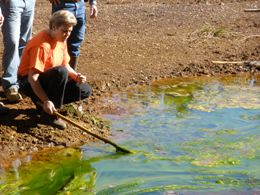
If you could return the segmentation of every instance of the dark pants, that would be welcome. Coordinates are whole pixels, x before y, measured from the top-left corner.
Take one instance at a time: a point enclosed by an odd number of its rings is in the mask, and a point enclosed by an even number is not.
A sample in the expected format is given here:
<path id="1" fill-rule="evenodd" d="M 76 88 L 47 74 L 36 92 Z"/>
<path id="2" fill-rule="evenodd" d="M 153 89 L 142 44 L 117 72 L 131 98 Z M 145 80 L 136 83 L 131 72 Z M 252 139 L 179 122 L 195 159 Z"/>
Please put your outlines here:
<path id="1" fill-rule="evenodd" d="M 68 76 L 68 72 L 66 68 L 62 66 L 60 66 L 47 70 L 47 71 L 40 74 L 39 79 L 41 85 L 43 89 L 48 97 L 54 104 L 56 108 L 60 108 L 63 104 L 65 104 L 85 99 L 91 95 L 91 87 L 87 84 L 79 84 L 74 81 L 69 79 Z M 33 91 L 29 82 L 28 81 L 27 76 L 19 78 L 20 89 L 25 95 L 29 96 L 36 105 L 38 109 L 39 107 L 37 103 L 37 102 L 41 101 L 40 100 Z"/>

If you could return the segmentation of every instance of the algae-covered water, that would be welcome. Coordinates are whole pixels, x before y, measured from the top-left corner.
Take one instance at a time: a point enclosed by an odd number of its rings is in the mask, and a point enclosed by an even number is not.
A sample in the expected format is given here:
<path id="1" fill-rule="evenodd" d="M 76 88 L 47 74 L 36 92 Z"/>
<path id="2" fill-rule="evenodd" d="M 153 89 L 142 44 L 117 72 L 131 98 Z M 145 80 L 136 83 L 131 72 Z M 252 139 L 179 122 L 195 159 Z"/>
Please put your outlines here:
<path id="1" fill-rule="evenodd" d="M 129 155 L 116 153 L 114 148 L 109 145 L 102 143 L 84 146 L 80 149 L 74 149 L 70 148 L 53 153 L 46 154 L 43 159 L 34 160 L 22 159 L 23 165 L 19 166 L 14 161 L 14 168 L 10 171 L 0 171 L 0 194 L 108 194 L 183 194 L 187 195 L 196 194 L 260 194 L 260 77 L 241 75 L 236 77 L 210 78 L 193 78 L 156 81 L 152 86 L 136 89 L 129 92 L 115 94 L 104 103 L 117 105 L 113 113 L 104 115 L 106 119 L 110 121 L 111 129 L 113 135 L 110 139 L 123 146 L 136 152 Z"/>

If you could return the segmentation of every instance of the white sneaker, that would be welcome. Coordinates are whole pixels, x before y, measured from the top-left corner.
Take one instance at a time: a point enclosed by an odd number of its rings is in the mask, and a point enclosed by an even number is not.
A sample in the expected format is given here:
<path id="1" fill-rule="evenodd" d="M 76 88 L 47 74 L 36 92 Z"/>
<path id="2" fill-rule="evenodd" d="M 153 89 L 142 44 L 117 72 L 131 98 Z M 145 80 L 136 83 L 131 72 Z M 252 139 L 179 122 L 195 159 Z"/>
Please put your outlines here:
<path id="1" fill-rule="evenodd" d="M 21 101 L 23 99 L 21 94 L 19 93 L 17 88 L 15 87 L 10 87 L 9 89 L 5 90 L 5 94 L 7 99 L 8 99 L 8 101 L 12 103 L 16 103 Z"/>

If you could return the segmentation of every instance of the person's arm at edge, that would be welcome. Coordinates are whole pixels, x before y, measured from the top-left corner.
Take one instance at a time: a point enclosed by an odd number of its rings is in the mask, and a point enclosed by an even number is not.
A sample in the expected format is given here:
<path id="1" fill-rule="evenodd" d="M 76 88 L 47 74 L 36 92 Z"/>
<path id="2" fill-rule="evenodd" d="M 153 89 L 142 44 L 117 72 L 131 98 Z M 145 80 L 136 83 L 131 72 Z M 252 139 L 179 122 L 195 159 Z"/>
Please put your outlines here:
<path id="1" fill-rule="evenodd" d="M 0 27 L 2 27 L 4 20 L 4 16 L 2 15 L 1 6 L 0 7 Z"/>
<path id="2" fill-rule="evenodd" d="M 90 18 L 96 18 L 98 13 L 97 4 L 96 0 L 89 0 L 90 8 Z"/>

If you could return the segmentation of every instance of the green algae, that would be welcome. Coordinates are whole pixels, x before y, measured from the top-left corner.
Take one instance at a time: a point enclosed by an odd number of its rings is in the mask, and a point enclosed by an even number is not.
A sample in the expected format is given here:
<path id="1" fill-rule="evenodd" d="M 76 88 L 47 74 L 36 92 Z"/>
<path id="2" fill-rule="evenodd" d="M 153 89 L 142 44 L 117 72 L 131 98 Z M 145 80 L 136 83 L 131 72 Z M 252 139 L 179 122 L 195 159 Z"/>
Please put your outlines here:
<path id="1" fill-rule="evenodd" d="M 260 114 L 255 115 L 251 116 L 249 116 L 245 114 L 243 115 L 241 115 L 241 119 L 247 120 L 251 121 L 249 120 L 260 120 Z"/>
<path id="2" fill-rule="evenodd" d="M 222 134 L 216 134 L 225 136 L 224 138 L 215 137 L 210 140 L 208 138 L 196 140 L 188 142 L 182 144 L 182 149 L 190 153 L 190 159 L 192 159 L 191 164 L 198 166 L 210 166 L 208 167 L 228 165 L 232 166 L 241 164 L 241 159 L 251 159 L 255 158 L 260 155 L 260 149 L 259 151 L 260 146 L 259 137 L 257 136 L 253 136 L 244 138 L 234 139 L 230 139 L 226 136 L 229 135 L 232 136 L 233 134 Z"/>
<path id="3" fill-rule="evenodd" d="M 137 181 L 130 181 L 125 184 L 120 184 L 113 186 L 111 186 L 108 188 L 98 192 L 97 194 L 100 195 L 106 195 L 111 194 L 116 195 L 133 194 L 151 193 L 156 192 L 160 192 L 162 193 L 166 191 L 177 190 L 184 190 L 182 189 L 189 190 L 208 189 L 208 187 L 195 186 L 189 185 L 177 185 L 173 184 L 169 185 L 162 185 L 149 187 L 145 187 L 148 181 L 150 180 L 142 180 L 138 179 Z"/>
<path id="4" fill-rule="evenodd" d="M 132 191 L 143 183 L 143 181 L 141 180 L 136 181 L 130 182 L 130 181 L 123 184 L 119 184 L 115 186 L 111 186 L 105 189 L 98 192 L 97 194 L 100 195 L 117 194 L 123 194 L 124 192 L 125 191 L 130 192 L 128 191 Z"/>
<path id="5" fill-rule="evenodd" d="M 155 186 L 148 188 L 142 189 L 138 189 L 130 193 L 133 194 L 150 193 L 155 192 L 159 192 L 161 193 L 169 191 L 189 190 L 193 190 L 195 191 L 200 189 L 200 190 L 204 189 L 205 190 L 209 188 L 209 186 L 207 187 L 196 186 L 186 185 L 176 185 L 172 184 L 174 185 L 157 186 Z M 172 193 L 171 191 L 170 193 Z"/>
<path id="6" fill-rule="evenodd" d="M 250 188 L 256 188 L 260 186 L 260 180 L 254 177 L 250 177 L 247 175 L 237 175 L 237 177 L 230 175 L 216 175 L 212 176 L 206 175 L 208 176 L 204 176 L 196 177 L 197 182 L 201 184 L 209 184 L 213 185 L 215 184 L 225 186 L 239 187 L 243 186 L 247 186 Z"/>
<path id="7" fill-rule="evenodd" d="M 239 81 L 225 78 L 218 78 L 213 85 L 209 82 L 213 78 L 205 78 L 192 80 L 178 79 L 174 81 L 159 81 L 154 83 L 148 91 L 143 90 L 133 93 L 122 94 L 122 101 L 117 104 L 126 114 L 125 116 L 120 112 L 115 121 L 111 121 L 111 130 L 115 129 L 116 134 L 122 134 L 119 140 L 138 152 L 128 156 L 114 155 L 107 155 L 110 150 L 106 147 L 92 153 L 94 157 L 90 157 L 88 149 L 66 151 L 62 153 L 47 155 L 46 160 L 31 162 L 11 172 L 4 178 L 0 178 L 0 194 L 76 194 L 161 194 L 185 192 L 215 192 L 233 190 L 249 191 L 253 189 L 259 189 L 260 183 L 260 174 L 259 163 L 260 158 L 259 107 L 255 106 L 259 101 L 259 90 L 252 87 L 240 85 L 239 82 L 247 82 L 248 78 L 240 77 Z M 85 121 L 102 126 L 102 120 L 84 115 L 77 115 Z M 241 97 L 235 97 L 234 93 Z M 124 107 L 125 103 L 129 104 Z"/>
<path id="8" fill-rule="evenodd" d="M 19 176 L 17 176 L 18 170 L 14 172 L 15 173 L 10 172 L 9 180 L 6 185 L 0 185 L 0 193 L 5 193 L 7 192 L 11 194 L 18 192 L 22 195 L 23 194 L 55 194 L 65 186 L 72 180 L 77 176 L 77 172 L 88 172 L 92 170 L 92 167 L 83 166 L 80 158 L 81 154 L 79 150 L 69 148 L 58 152 L 44 155 L 43 159 L 48 159 L 48 163 L 42 160 L 38 161 L 33 161 L 24 166 L 19 168 Z"/>
<path id="9" fill-rule="evenodd" d="M 86 174 L 86 172 L 82 170 L 81 169 L 81 173 L 78 173 L 68 184 L 64 186 L 64 188 L 60 190 L 57 194 L 59 195 L 76 194 L 78 195 L 83 194 L 89 195 L 91 194 L 95 194 L 95 189 L 96 173 L 95 171 L 88 174 Z"/>
<path id="10" fill-rule="evenodd" d="M 237 131 L 233 129 L 222 129 L 217 131 L 216 130 L 216 135 L 233 135 L 237 134 Z"/>

